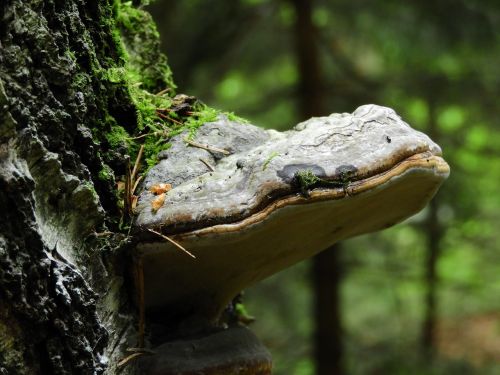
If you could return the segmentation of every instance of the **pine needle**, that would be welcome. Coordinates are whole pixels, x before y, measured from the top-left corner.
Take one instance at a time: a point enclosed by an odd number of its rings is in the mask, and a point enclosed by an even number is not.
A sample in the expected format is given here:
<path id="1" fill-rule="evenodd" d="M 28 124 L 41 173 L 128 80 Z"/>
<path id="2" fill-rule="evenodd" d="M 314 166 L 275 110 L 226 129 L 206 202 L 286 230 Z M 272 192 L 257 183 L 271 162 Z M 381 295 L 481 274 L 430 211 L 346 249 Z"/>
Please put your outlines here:
<path id="1" fill-rule="evenodd" d="M 147 353 L 143 352 L 136 352 L 124 358 L 118 362 L 117 367 L 120 368 L 124 366 L 129 362 L 134 359 Z"/>
<path id="2" fill-rule="evenodd" d="M 215 170 L 213 166 L 207 161 L 201 158 L 198 159 L 212 172 Z"/>
<path id="3" fill-rule="evenodd" d="M 195 259 L 196 259 L 196 256 L 195 256 L 178 243 L 172 239 L 165 235 L 152 229 L 148 228 L 149 231 L 161 237 L 170 242 L 178 248 L 184 252 L 191 257 Z"/>
<path id="4" fill-rule="evenodd" d="M 140 147 L 133 169 L 131 175 L 131 180 L 132 184 L 134 184 L 136 176 L 142 156 L 144 149 L 144 145 L 143 143 Z"/>
<path id="5" fill-rule="evenodd" d="M 188 138 L 184 138 L 184 141 L 190 145 L 194 147 L 200 148 L 205 150 L 213 152 L 217 152 L 221 153 L 225 155 L 229 155 L 231 153 L 230 152 L 224 149 L 214 147 L 206 145 L 201 144 L 190 140 Z"/>

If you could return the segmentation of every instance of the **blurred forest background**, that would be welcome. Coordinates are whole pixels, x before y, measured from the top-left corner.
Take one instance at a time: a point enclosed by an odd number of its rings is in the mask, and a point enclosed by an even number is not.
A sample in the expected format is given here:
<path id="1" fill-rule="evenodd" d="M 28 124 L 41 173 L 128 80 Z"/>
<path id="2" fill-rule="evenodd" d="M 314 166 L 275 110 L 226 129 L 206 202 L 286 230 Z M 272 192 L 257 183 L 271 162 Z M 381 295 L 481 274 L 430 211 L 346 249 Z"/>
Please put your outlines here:
<path id="1" fill-rule="evenodd" d="M 423 0 L 419 1 L 367 0 L 158 0 L 148 7 L 157 22 L 164 48 L 180 92 L 196 96 L 209 105 L 234 112 L 257 125 L 284 130 L 313 115 L 352 111 L 361 104 L 372 103 L 393 107 L 410 125 L 425 132 L 441 145 L 452 174 L 432 203 L 421 213 L 392 229 L 346 241 L 316 258 L 285 271 L 246 291 L 246 307 L 257 319 L 252 328 L 273 353 L 276 375 L 404 374 L 500 374 L 500 366 L 500 18 L 499 0 Z"/>

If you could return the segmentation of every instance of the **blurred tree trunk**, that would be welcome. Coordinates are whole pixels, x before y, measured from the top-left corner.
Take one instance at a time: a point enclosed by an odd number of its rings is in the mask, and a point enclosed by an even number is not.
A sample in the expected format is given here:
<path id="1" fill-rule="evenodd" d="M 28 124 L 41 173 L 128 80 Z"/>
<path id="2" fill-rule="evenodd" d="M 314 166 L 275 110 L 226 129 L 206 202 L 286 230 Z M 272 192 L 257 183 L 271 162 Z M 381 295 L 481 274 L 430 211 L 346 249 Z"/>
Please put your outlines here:
<path id="1" fill-rule="evenodd" d="M 299 79 L 297 96 L 300 107 L 300 115 L 304 120 L 313 116 L 318 116 L 324 113 L 322 92 L 321 73 L 315 28 L 312 22 L 312 1 L 308 0 L 290 0 L 295 9 L 296 18 L 294 34 L 295 42 L 296 56 L 299 74 Z"/>
<path id="2" fill-rule="evenodd" d="M 341 312 L 341 293 L 342 271 L 341 255 L 342 243 L 337 243 L 313 258 L 313 281 L 315 298 L 314 311 L 315 311 L 314 318 L 316 326 L 314 335 L 316 368 L 316 375 L 339 375 L 344 373 L 342 364 L 343 352 L 343 347 L 342 342 L 343 338 Z"/>
<path id="3" fill-rule="evenodd" d="M 340 311 L 340 289 L 341 281 L 340 244 L 337 244 L 313 257 L 312 277 L 315 303 L 314 304 L 314 321 L 315 325 L 314 340 L 316 375 L 339 375 L 343 373 L 342 366 L 342 335 Z M 321 69 L 317 44 L 317 34 L 312 20 L 313 2 L 309 0 L 290 0 L 295 10 L 296 17 L 295 30 L 296 55 L 299 73 L 298 97 L 301 111 L 301 117 L 305 119 L 324 114 L 321 75 Z"/>
<path id="4" fill-rule="evenodd" d="M 435 348 L 435 335 L 437 315 L 437 292 L 438 286 L 437 265 L 441 250 L 440 245 L 443 235 L 443 230 L 438 219 L 439 194 L 428 205 L 428 213 L 424 224 L 424 228 L 426 240 L 425 281 L 426 286 L 425 303 L 425 314 L 421 330 L 421 342 L 422 354 L 427 358 L 432 355 Z M 439 143 L 439 131 L 436 116 L 436 105 L 434 97 L 428 100 L 429 110 L 429 129 L 428 134 L 435 142 Z"/>
<path id="5" fill-rule="evenodd" d="M 440 253 L 440 248 L 439 244 L 441 237 L 441 232 L 438 227 L 437 212 L 438 206 L 438 202 L 435 197 L 429 204 L 429 209 L 427 218 L 425 222 L 426 248 L 425 273 L 426 292 L 425 297 L 425 314 L 422 326 L 422 337 L 421 341 L 422 349 L 424 356 L 432 355 L 435 345 L 435 334 L 437 315 L 437 297 L 438 281 L 436 268 Z"/>

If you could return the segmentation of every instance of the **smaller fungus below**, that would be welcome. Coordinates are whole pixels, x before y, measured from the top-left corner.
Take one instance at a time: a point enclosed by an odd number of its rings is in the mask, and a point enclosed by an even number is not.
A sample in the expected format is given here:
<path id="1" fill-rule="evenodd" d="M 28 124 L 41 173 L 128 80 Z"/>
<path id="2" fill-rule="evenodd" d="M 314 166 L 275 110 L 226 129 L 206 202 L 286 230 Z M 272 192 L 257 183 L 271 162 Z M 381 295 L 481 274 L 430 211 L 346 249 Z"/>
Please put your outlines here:
<path id="1" fill-rule="evenodd" d="M 195 315 L 209 324 L 215 324 L 224 308 L 239 291 L 275 273 L 323 250 L 340 240 L 389 227 L 420 211 L 436 192 L 449 173 L 449 167 L 441 156 L 441 149 L 429 137 L 413 129 L 390 108 L 369 105 L 360 107 L 351 114 L 335 114 L 308 120 L 285 132 L 261 129 L 251 125 L 234 122 L 223 116 L 199 128 L 195 136 L 196 142 L 210 147 L 188 147 L 180 134 L 172 143 L 168 157 L 162 160 L 147 173 L 138 204 L 134 232 L 138 242 L 137 251 L 141 254 L 144 270 L 144 298 L 146 311 L 153 320 L 169 319 L 188 320 Z M 197 259 L 192 258 L 181 252 L 171 243 L 151 233 L 151 229 L 168 236 L 189 250 Z M 165 181 L 172 183 L 172 189 L 155 196 L 150 188 Z M 231 155 L 220 155 L 216 150 L 232 150 Z M 214 169 L 210 172 L 199 159 L 207 161 Z M 168 197 L 160 204 L 156 201 L 162 195 Z"/>

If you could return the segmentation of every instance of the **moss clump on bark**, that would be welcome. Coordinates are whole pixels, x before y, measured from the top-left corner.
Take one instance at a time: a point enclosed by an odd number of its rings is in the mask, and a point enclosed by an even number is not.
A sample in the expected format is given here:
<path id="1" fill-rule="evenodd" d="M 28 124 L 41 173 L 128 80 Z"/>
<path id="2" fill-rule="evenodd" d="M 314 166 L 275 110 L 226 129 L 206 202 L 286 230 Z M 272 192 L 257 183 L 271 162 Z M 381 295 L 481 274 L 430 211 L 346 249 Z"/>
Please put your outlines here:
<path id="1" fill-rule="evenodd" d="M 103 79 L 125 88 L 135 107 L 136 126 L 132 128 L 124 126 L 118 121 L 107 128 L 106 138 L 112 148 L 120 145 L 125 147 L 134 160 L 140 144 L 144 144 L 144 155 L 148 168 L 157 162 L 156 156 L 159 152 L 170 147 L 169 139 L 187 130 L 191 139 L 194 135 L 196 130 L 206 122 L 214 121 L 221 112 L 205 105 L 191 97 L 183 95 L 175 96 L 175 85 L 165 56 L 159 52 L 160 48 L 159 34 L 149 13 L 134 6 L 134 2 L 115 0 L 113 4 L 114 24 L 112 24 L 113 36 L 123 64 L 114 66 L 104 71 L 99 71 Z M 229 119 L 242 122 L 246 121 L 230 113 L 225 113 Z"/>
<path id="2" fill-rule="evenodd" d="M 156 90 L 160 87 L 167 88 L 171 93 L 175 88 L 171 71 L 167 63 L 167 59 L 164 55 L 159 53 L 160 49 L 159 33 L 149 13 L 141 9 L 134 7 L 131 1 L 124 2 L 119 0 L 115 0 L 114 5 L 114 10 L 116 26 L 119 30 L 121 37 L 126 65 L 127 75 L 135 82 L 140 82 L 143 89 L 150 91 Z"/>

